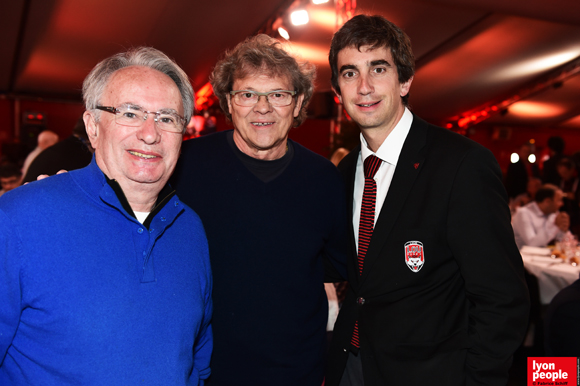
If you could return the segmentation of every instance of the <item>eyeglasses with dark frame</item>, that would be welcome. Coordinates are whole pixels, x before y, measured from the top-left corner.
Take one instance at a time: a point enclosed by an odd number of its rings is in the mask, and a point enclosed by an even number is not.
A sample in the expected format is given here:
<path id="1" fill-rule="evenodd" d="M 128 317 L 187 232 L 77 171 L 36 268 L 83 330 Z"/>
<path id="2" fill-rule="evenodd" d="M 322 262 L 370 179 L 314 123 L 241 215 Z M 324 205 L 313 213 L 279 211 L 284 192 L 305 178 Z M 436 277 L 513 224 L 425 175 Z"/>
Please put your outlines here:
<path id="1" fill-rule="evenodd" d="M 131 127 L 141 127 L 145 122 L 150 114 L 154 115 L 154 122 L 158 128 L 164 131 L 175 133 L 182 133 L 185 125 L 185 119 L 177 113 L 169 111 L 160 111 L 154 112 L 144 110 L 137 106 L 129 105 L 122 105 L 117 108 L 109 106 L 102 106 L 98 105 L 96 109 L 108 112 L 115 115 L 115 122 L 120 125 Z"/>
<path id="2" fill-rule="evenodd" d="M 232 90 L 230 94 L 234 103 L 243 107 L 251 107 L 258 103 L 260 97 L 265 96 L 267 102 L 274 107 L 282 107 L 290 105 L 294 96 L 296 95 L 296 91 L 284 90 L 278 90 L 267 92 L 259 92 L 251 90 Z"/>

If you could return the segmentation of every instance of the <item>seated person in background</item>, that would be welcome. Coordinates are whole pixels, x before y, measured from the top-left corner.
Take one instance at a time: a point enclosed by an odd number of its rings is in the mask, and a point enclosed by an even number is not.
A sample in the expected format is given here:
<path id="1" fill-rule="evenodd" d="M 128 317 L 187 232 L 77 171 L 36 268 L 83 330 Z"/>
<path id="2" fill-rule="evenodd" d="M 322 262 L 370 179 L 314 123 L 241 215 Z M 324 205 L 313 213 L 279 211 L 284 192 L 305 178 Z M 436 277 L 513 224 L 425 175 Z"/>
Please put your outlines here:
<path id="1" fill-rule="evenodd" d="M 570 223 L 568 214 L 564 212 L 557 212 L 563 203 L 563 192 L 555 186 L 550 184 L 546 184 L 539 189 L 536 193 L 534 201 L 522 207 L 518 208 L 512 220 L 512 225 L 517 246 L 521 249 L 525 245 L 541 247 L 546 246 L 549 242 L 555 238 L 560 238 L 568 231 Z"/>
<path id="2" fill-rule="evenodd" d="M 525 193 L 523 193 L 512 199 L 510 199 L 509 205 L 513 215 L 518 208 L 527 204 L 534 200 L 536 192 L 541 188 L 542 182 L 540 178 L 534 177 L 530 177 L 527 184 L 527 189 Z"/>
<path id="3" fill-rule="evenodd" d="M 80 117 L 74 127 L 71 135 L 67 138 L 47 148 L 34 159 L 30 165 L 27 172 L 23 174 L 23 183 L 27 183 L 36 180 L 39 175 L 53 175 L 62 170 L 70 171 L 82 168 L 86 166 L 91 162 L 93 150 L 88 139 L 82 117 Z"/>
<path id="4" fill-rule="evenodd" d="M 543 168 L 542 177 L 543 183 L 550 183 L 559 186 L 561 178 L 557 170 L 557 166 L 560 160 L 564 157 L 565 141 L 561 137 L 557 136 L 553 136 L 548 139 L 547 144 L 549 151 L 549 158 L 543 164 Z"/>
<path id="5" fill-rule="evenodd" d="M 580 330 L 577 329 L 580 324 L 580 279 L 569 286 L 561 290 L 553 299 L 546 312 L 545 319 L 545 348 L 547 356 L 568 357 L 580 357 Z"/>
<path id="6" fill-rule="evenodd" d="M 29 153 L 27 157 L 24 162 L 22 169 L 22 175 L 26 175 L 28 169 L 34 159 L 44 150 L 58 142 L 59 136 L 55 133 L 49 130 L 44 130 L 38 135 L 37 140 L 37 147 Z"/>
<path id="7" fill-rule="evenodd" d="M 20 169 L 16 165 L 9 163 L 7 163 L 0 166 L 0 186 L 1 184 L 0 196 L 9 191 L 21 185 L 22 178 L 22 174 Z"/>
<path id="8" fill-rule="evenodd" d="M 526 192 L 527 183 L 531 177 L 540 177 L 540 173 L 537 164 L 529 162 L 528 158 L 533 151 L 533 147 L 529 142 L 525 142 L 520 148 L 518 152 L 519 158 L 517 162 L 509 164 L 505 177 L 505 186 L 510 199 L 517 197 L 518 195 Z"/>
<path id="9" fill-rule="evenodd" d="M 570 226 L 572 233 L 577 234 L 580 232 L 580 213 L 578 192 L 579 180 L 574 160 L 569 157 L 564 157 L 557 163 L 557 171 L 561 178 L 560 184 L 559 186 L 563 193 L 563 205 L 561 209 L 563 212 L 567 212 L 570 218 Z"/>

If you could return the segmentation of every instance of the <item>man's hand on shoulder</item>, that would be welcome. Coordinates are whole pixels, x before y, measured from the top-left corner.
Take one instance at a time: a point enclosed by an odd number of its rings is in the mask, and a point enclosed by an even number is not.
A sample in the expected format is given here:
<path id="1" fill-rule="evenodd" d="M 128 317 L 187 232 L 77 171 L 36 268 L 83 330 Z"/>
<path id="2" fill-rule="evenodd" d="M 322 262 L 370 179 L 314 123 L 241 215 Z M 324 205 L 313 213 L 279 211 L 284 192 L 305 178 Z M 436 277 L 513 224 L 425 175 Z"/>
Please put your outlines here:
<path id="1" fill-rule="evenodd" d="M 46 174 L 42 174 L 37 177 L 36 181 L 39 181 L 44 179 L 48 177 L 50 177 L 50 175 Z M 62 169 L 55 174 L 59 174 L 66 173 L 69 171 Z M 28 184 L 30 182 L 26 182 L 24 185 Z"/>
<path id="2" fill-rule="evenodd" d="M 42 174 L 37 177 L 37 181 L 39 181 L 46 178 L 50 176 L 51 175 L 46 174 Z M 69 171 L 62 169 L 55 174 L 59 174 L 66 173 Z"/>

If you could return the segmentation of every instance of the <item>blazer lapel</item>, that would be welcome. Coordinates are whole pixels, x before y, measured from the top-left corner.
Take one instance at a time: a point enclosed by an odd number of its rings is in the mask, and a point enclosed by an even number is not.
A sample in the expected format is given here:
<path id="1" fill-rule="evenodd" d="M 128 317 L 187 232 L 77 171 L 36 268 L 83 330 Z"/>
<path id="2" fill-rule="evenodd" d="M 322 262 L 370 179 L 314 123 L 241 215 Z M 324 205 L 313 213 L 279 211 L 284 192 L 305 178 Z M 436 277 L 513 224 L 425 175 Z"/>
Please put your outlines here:
<path id="1" fill-rule="evenodd" d="M 345 182 L 346 195 L 347 199 L 347 208 L 349 236 L 348 246 L 349 250 L 348 256 L 354 256 L 354 262 L 356 259 L 357 251 L 355 241 L 353 225 L 353 203 L 354 185 L 357 163 L 360 152 L 360 144 L 348 154 L 338 166 Z M 359 274 L 351 275 L 349 271 L 350 280 L 352 281 L 352 277 L 356 277 L 357 282 L 359 278 Z M 349 257 L 347 267 L 350 271 L 350 264 L 351 260 Z M 353 265 L 354 273 L 356 273 L 356 263 Z"/>
<path id="2" fill-rule="evenodd" d="M 397 163 L 396 169 L 378 219 L 375 225 L 368 250 L 365 257 L 363 272 L 360 281 L 362 284 L 372 270 L 372 266 L 379 256 L 380 252 L 400 213 L 415 181 L 421 171 L 426 154 L 427 148 L 427 123 L 414 115 L 412 125 L 405 141 Z M 401 245 L 401 254 L 403 250 Z"/>

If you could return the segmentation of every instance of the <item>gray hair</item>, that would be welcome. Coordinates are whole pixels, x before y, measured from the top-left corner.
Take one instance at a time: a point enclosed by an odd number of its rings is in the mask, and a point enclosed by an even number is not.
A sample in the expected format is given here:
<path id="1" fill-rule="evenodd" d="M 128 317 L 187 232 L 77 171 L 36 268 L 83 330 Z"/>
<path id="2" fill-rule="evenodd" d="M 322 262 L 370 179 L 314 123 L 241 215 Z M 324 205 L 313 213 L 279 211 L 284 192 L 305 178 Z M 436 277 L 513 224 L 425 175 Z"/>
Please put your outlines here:
<path id="1" fill-rule="evenodd" d="M 95 110 L 110 79 L 112 74 L 121 69 L 132 66 L 144 66 L 159 71 L 168 76 L 174 81 L 180 92 L 184 111 L 185 126 L 188 124 L 194 110 L 194 93 L 191 84 L 187 75 L 175 62 L 162 52 L 152 47 L 137 47 L 110 57 L 97 64 L 84 80 L 82 91 L 86 110 Z M 98 109 L 94 114 L 97 121 L 100 116 L 100 111 Z"/>

